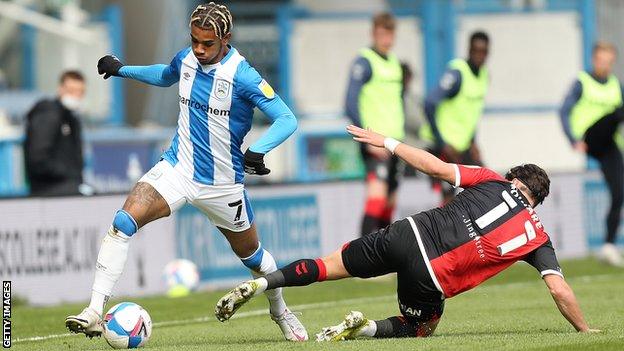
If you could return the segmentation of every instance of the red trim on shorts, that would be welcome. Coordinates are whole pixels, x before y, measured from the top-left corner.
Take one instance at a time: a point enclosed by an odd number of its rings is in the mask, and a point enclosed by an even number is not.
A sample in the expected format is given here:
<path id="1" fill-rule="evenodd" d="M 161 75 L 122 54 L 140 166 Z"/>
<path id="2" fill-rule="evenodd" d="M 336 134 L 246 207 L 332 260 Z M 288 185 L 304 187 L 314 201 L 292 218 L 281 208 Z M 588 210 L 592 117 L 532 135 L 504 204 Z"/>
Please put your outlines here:
<path id="1" fill-rule="evenodd" d="M 319 258 L 315 259 L 315 263 L 316 263 L 319 270 L 319 272 L 317 280 L 319 282 L 326 280 L 327 276 L 326 266 L 325 265 L 323 261 Z"/>
<path id="2" fill-rule="evenodd" d="M 348 242 L 344 244 L 343 245 L 341 249 L 341 251 L 344 251 L 350 246 L 351 242 Z"/>

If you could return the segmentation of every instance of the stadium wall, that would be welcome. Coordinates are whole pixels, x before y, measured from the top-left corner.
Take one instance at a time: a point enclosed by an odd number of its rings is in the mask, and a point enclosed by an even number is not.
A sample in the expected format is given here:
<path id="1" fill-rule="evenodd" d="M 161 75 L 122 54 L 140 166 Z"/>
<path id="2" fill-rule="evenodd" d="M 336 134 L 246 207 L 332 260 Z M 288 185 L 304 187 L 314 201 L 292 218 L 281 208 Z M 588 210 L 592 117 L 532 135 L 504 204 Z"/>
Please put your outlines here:
<path id="1" fill-rule="evenodd" d="M 94 274 L 94 264 L 101 239 L 109 228 L 113 213 L 124 200 L 124 195 L 85 198 L 21 199 L 0 201 L 0 211 L 3 215 L 3 223 L 0 229 L 0 274 L 3 280 L 12 280 L 16 296 L 26 298 L 30 303 L 44 305 L 82 301 L 88 298 Z M 317 257 L 330 253 L 357 236 L 365 192 L 362 182 L 337 182 L 306 185 L 252 186 L 248 188 L 263 246 L 272 252 L 280 266 L 302 257 Z M 171 217 L 149 224 L 133 237 L 125 273 L 115 291 L 115 296 L 131 296 L 164 293 L 166 288 L 162 276 L 164 265 L 175 257 L 190 259 L 199 266 L 203 288 L 225 287 L 249 277 L 249 273 L 231 251 L 227 242 L 206 217 L 194 208 L 187 206 Z M 538 210 L 560 257 L 577 257 L 587 255 L 590 249 L 599 245 L 603 230 L 602 220 L 606 207 L 604 187 L 596 175 L 564 174 L 552 176 L 551 196 Z M 404 182 L 400 190 L 397 219 L 437 206 L 440 197 L 429 189 L 429 181 L 424 179 L 409 179 Z"/>
<path id="2" fill-rule="evenodd" d="M 95 262 L 101 241 L 111 224 L 112 216 L 124 199 L 120 196 L 103 196 L 88 198 L 25 199 L 0 201 L 0 212 L 3 218 L 0 230 L 0 275 L 2 279 L 12 281 L 15 294 L 37 305 L 50 305 L 65 302 L 83 301 L 89 297 L 94 276 Z M 165 264 L 174 258 L 174 222 L 172 218 L 149 224 L 133 237 L 125 272 L 114 292 L 117 296 L 153 294 L 163 292 L 166 287 L 161 275 Z"/>
<path id="3" fill-rule="evenodd" d="M 468 39 L 471 33 L 477 30 L 484 30 L 491 35 L 491 49 L 487 64 L 491 81 L 486 98 L 486 106 L 491 110 L 502 110 L 546 108 L 558 108 L 576 76 L 578 71 L 583 69 L 583 49 L 581 21 L 579 13 L 570 11 L 562 12 L 487 14 L 475 14 L 459 16 L 455 47 L 456 56 L 465 57 L 468 51 Z"/>
<path id="4" fill-rule="evenodd" d="M 350 71 L 350 66 L 357 56 L 360 49 L 370 45 L 370 16 L 310 19 L 299 19 L 294 22 L 291 43 L 292 96 L 297 110 L 309 114 L 335 113 L 342 110 Z M 424 88 L 421 69 L 424 67 L 422 59 L 422 38 L 419 21 L 414 17 L 399 17 L 397 29 L 397 45 L 395 52 L 401 60 L 407 62 L 416 73 L 412 83 L 412 91 L 422 95 Z"/>
<path id="5" fill-rule="evenodd" d="M 579 172 L 585 169 L 587 156 L 574 151 L 562 130 L 559 117 L 555 112 L 547 112 L 543 113 L 488 113 L 480 123 L 477 139 L 486 165 L 493 169 L 501 171 L 506 170 L 516 165 L 524 163 L 533 163 L 539 165 L 549 172 Z"/>
<path id="6" fill-rule="evenodd" d="M 394 51 L 400 59 L 410 64 L 416 74 L 412 84 L 412 93 L 421 96 L 436 85 L 448 61 L 454 57 L 466 57 L 469 33 L 483 29 L 491 35 L 492 46 L 487 65 L 491 73 L 491 84 L 486 103 L 488 109 L 520 110 L 551 109 L 559 105 L 576 74 L 585 64 L 587 53 L 593 42 L 594 19 L 582 5 L 588 1 L 570 1 L 566 2 L 546 1 L 543 6 L 520 8 L 494 1 L 484 1 L 482 8 L 475 2 L 457 3 L 447 7 L 451 2 L 431 2 L 393 10 L 398 16 L 397 36 Z M 283 46 L 288 49 L 285 53 L 289 60 L 281 64 L 281 75 L 290 79 L 281 86 L 280 94 L 292 97 L 296 109 L 306 114 L 337 114 L 342 112 L 350 65 L 360 49 L 370 45 L 370 19 L 377 6 L 371 4 L 369 8 L 339 9 L 323 2 L 313 5 L 309 2 L 300 1 L 308 6 L 303 8 L 295 7 L 287 11 L 281 27 Z"/>

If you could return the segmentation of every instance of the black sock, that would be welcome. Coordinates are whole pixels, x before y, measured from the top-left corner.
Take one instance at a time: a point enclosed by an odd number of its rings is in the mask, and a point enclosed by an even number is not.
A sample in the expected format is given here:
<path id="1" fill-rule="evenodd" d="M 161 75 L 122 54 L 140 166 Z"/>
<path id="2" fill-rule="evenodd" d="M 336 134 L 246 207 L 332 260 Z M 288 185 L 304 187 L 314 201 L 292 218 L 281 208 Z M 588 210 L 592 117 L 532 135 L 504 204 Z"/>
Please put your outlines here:
<path id="1" fill-rule="evenodd" d="M 268 283 L 267 290 L 281 287 L 298 286 L 306 286 L 318 281 L 323 281 L 326 277 L 326 271 L 324 263 L 319 259 L 315 260 L 309 259 L 304 259 L 293 262 L 277 271 L 264 276 Z"/>
<path id="2" fill-rule="evenodd" d="M 381 228 L 382 228 L 380 218 L 374 217 L 370 215 L 366 214 L 365 214 L 362 221 L 361 230 L 361 236 L 364 236 L 376 231 Z"/>
<path id="3" fill-rule="evenodd" d="M 621 211 L 624 200 L 624 161 L 621 152 L 612 140 L 611 146 L 604 151 L 600 158 L 598 158 L 604 178 L 611 196 L 611 203 L 607 218 L 607 232 L 606 243 L 615 243 L 621 216 Z"/>
<path id="4" fill-rule="evenodd" d="M 425 328 L 427 328 L 426 324 L 423 324 L 415 322 L 410 322 L 402 317 L 391 317 L 384 320 L 375 321 L 377 328 L 374 338 L 398 338 L 409 337 L 426 336 L 431 333 L 423 334 Z"/>

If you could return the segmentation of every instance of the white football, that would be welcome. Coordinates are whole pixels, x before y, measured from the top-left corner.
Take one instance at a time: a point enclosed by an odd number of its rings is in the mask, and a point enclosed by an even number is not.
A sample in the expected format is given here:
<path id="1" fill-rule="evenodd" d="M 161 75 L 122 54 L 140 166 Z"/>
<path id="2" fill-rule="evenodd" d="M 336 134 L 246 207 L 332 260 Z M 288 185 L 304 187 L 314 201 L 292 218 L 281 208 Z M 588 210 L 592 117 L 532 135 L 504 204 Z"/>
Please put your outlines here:
<path id="1" fill-rule="evenodd" d="M 131 302 L 122 302 L 112 307 L 106 314 L 104 320 L 104 337 L 110 346 L 116 349 L 122 349 L 137 348 L 145 345 L 151 336 L 152 326 L 151 318 L 146 310 L 139 305 Z"/>

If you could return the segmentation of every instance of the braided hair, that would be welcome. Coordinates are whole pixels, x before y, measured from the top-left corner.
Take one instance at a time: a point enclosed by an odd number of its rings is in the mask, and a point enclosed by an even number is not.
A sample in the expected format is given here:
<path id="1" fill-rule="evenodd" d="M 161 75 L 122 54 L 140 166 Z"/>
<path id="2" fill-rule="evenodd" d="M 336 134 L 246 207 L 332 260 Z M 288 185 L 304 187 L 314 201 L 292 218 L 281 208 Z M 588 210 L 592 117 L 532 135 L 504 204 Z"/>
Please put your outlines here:
<path id="1" fill-rule="evenodd" d="M 193 12 L 190 19 L 189 26 L 195 25 L 196 26 L 203 29 L 209 29 L 214 30 L 216 36 L 222 40 L 225 36 L 231 32 L 233 25 L 233 21 L 231 13 L 225 5 L 221 5 L 211 2 L 210 3 L 197 6 Z"/>

